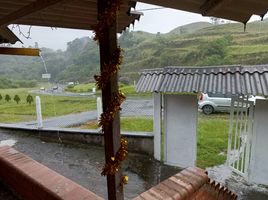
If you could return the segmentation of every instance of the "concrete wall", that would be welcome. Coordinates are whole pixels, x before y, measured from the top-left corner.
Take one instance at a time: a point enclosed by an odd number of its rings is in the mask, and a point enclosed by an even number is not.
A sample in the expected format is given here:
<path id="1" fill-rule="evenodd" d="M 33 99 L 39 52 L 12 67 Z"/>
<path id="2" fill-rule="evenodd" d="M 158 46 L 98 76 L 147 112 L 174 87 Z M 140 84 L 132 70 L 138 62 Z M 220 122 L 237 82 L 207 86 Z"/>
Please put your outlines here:
<path id="1" fill-rule="evenodd" d="M 154 113 L 153 117 L 154 121 L 154 157 L 155 159 L 160 161 L 161 160 L 162 146 L 162 101 L 162 97 L 161 93 L 154 93 L 153 98 L 154 96 Z"/>
<path id="2" fill-rule="evenodd" d="M 36 136 L 44 141 L 51 142 L 59 142 L 59 136 L 61 141 L 65 144 L 86 144 L 99 145 L 104 146 L 104 140 L 103 135 L 96 130 L 88 130 L 66 129 L 57 129 L 59 130 L 52 129 L 48 129 L 44 128 L 42 129 L 22 127 L 2 126 L 0 129 L 4 129 L 12 131 L 12 133 L 17 134 L 23 133 L 29 136 Z M 153 134 L 144 132 L 126 132 L 128 133 L 122 132 L 122 136 L 128 138 L 129 148 L 130 152 L 143 153 L 149 155 L 153 155 L 154 148 L 153 139 Z"/>
<path id="3" fill-rule="evenodd" d="M 167 164 L 176 166 L 183 167 L 195 166 L 196 161 L 197 131 L 197 114 L 198 110 L 197 97 L 194 95 L 164 95 L 164 107 L 165 135 L 165 157 L 164 159 Z"/>
<path id="4" fill-rule="evenodd" d="M 254 182 L 259 184 L 263 184 L 268 185 L 268 131 L 268 101 L 266 100 L 257 100 L 256 102 L 255 111 L 254 130 L 253 139 L 252 150 L 252 154 L 250 162 L 249 181 Z"/>

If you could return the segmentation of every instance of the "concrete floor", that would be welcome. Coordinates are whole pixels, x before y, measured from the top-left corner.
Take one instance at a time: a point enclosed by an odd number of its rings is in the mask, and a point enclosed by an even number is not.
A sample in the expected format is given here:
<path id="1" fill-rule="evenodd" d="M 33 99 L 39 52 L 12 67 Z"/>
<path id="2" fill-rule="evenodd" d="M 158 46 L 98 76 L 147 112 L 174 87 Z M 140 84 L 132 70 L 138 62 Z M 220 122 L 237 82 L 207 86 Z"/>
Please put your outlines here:
<path id="1" fill-rule="evenodd" d="M 100 176 L 104 160 L 104 154 L 103 147 L 84 145 L 65 145 L 60 143 L 49 143 L 40 140 L 38 134 L 34 137 L 26 132 L 13 134 L 12 131 L 0 130 L 0 141 L 7 140 L 12 144 L 12 140 L 17 142 L 12 147 L 54 170 L 66 177 L 74 181 L 101 196 L 105 198 L 107 193 L 106 186 L 106 177 Z M 124 164 L 124 174 L 129 175 L 129 182 L 125 187 L 125 199 L 131 199 L 159 182 L 180 171 L 180 169 L 164 165 L 145 155 L 135 154 L 130 153 Z"/>

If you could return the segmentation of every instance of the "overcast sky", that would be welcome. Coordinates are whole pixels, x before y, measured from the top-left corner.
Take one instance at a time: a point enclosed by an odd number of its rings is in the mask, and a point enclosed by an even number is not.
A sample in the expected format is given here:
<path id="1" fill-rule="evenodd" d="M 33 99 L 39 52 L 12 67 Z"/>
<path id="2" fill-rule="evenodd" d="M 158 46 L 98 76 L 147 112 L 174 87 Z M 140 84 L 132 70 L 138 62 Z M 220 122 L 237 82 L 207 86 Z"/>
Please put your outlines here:
<path id="1" fill-rule="evenodd" d="M 146 10 L 143 9 L 160 8 L 156 6 L 140 3 L 138 3 L 136 7 L 136 11 L 143 10 L 144 15 L 140 19 L 140 21 L 136 21 L 134 26 L 135 27 L 131 26 L 131 30 L 137 31 L 138 30 L 154 33 L 160 32 L 161 33 L 166 33 L 179 26 L 195 22 L 201 21 L 205 21 L 209 22 L 209 17 L 203 17 L 199 14 L 197 14 L 165 8 L 164 9 Z M 46 27 L 31 27 L 31 39 L 26 39 L 21 35 L 18 34 L 18 30 L 14 30 L 15 34 L 22 40 L 24 47 L 33 46 L 35 42 L 38 42 L 39 47 L 45 47 L 50 48 L 55 50 L 60 49 L 65 50 L 67 42 L 74 40 L 75 38 L 79 38 L 87 36 L 92 36 L 92 32 L 90 31 L 70 29 L 64 29 L 56 28 L 58 29 L 53 29 Z M 22 26 L 21 28 L 25 34 L 29 31 L 27 26 Z M 17 44 L 16 46 L 21 46 L 21 44 Z M 258 18 L 252 17 L 256 20 Z"/>

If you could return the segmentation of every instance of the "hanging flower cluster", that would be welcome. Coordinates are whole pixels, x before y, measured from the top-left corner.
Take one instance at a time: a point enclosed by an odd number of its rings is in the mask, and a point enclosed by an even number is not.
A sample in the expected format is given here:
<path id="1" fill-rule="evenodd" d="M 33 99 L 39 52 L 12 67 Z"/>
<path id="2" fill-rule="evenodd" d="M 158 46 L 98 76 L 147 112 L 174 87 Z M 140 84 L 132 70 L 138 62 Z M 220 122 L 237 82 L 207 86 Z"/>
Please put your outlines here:
<path id="1" fill-rule="evenodd" d="M 102 39 L 103 35 L 103 31 L 108 27 L 112 25 L 116 20 L 117 15 L 120 9 L 121 3 L 122 5 L 122 0 L 115 0 L 113 1 L 108 1 L 108 8 L 104 12 L 99 18 L 97 25 L 93 27 L 94 34 L 94 40 L 98 42 Z M 122 62 L 122 51 L 120 47 L 117 47 L 112 56 L 111 55 L 111 60 L 103 65 L 101 75 L 95 75 L 96 84 L 99 89 L 104 89 L 107 85 L 113 76 L 120 70 L 120 66 Z M 99 126 L 102 127 L 102 131 L 104 134 L 105 127 L 109 126 L 112 122 L 117 114 L 121 109 L 120 107 L 125 98 L 124 94 L 120 91 L 116 91 L 118 92 L 113 93 L 113 98 L 106 109 L 102 114 L 99 122 Z M 120 147 L 115 156 L 110 159 L 105 165 L 101 174 L 106 176 L 107 175 L 113 175 L 121 168 L 123 160 L 125 160 L 128 153 L 128 144 L 127 139 L 121 138 Z M 121 179 L 121 184 L 127 184 L 128 180 L 128 176 L 123 176 Z"/>
<path id="2" fill-rule="evenodd" d="M 97 84 L 98 89 L 100 89 L 104 88 L 109 81 L 111 77 L 115 74 L 120 70 L 120 66 L 122 62 L 123 57 L 122 56 L 121 51 L 122 53 L 122 49 L 118 47 L 114 52 L 112 58 L 113 58 L 108 64 L 104 64 L 103 71 L 102 69 L 101 75 L 95 75 L 94 77 L 96 81 L 96 86 Z"/>
<path id="3" fill-rule="evenodd" d="M 125 138 L 121 138 L 120 147 L 118 151 L 115 156 L 116 157 L 111 157 L 111 160 L 105 164 L 105 165 L 101 174 L 104 175 L 113 175 L 121 168 L 122 162 L 126 157 L 128 153 L 128 142 Z M 127 182 L 128 178 L 129 177 L 125 176 L 123 177 L 122 178 L 122 182 L 125 183 Z"/>
<path id="4" fill-rule="evenodd" d="M 116 92 L 118 93 L 114 93 L 114 97 L 112 101 L 110 103 L 108 107 L 105 112 L 102 113 L 101 116 L 99 123 L 99 126 L 104 127 L 109 125 L 113 120 L 117 112 L 118 113 L 121 109 L 120 107 L 121 105 L 125 99 L 125 98 L 124 94 L 120 91 Z M 103 129 L 102 130 L 103 132 Z"/>
<path id="5" fill-rule="evenodd" d="M 100 16 L 99 17 L 98 23 L 93 28 L 94 34 L 95 34 L 93 38 L 95 41 L 99 41 L 103 36 L 103 34 L 102 30 L 103 30 L 107 27 L 111 26 L 114 22 L 117 16 L 117 14 L 120 10 L 121 4 L 122 4 L 122 0 L 114 0 L 113 2 L 109 1 L 108 0 L 108 4 L 107 2 L 109 8 L 105 10 L 103 14 Z"/>

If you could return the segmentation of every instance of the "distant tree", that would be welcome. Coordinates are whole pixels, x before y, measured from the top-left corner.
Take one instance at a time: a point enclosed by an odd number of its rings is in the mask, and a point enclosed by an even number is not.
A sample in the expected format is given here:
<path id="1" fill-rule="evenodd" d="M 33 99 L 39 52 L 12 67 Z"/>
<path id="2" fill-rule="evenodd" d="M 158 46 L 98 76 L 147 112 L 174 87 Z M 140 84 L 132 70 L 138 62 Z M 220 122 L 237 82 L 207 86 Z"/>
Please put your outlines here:
<path id="1" fill-rule="evenodd" d="M 210 20 L 213 25 L 219 25 L 221 23 L 221 19 L 216 17 L 210 17 Z"/>
<path id="2" fill-rule="evenodd" d="M 18 104 L 20 101 L 21 100 L 19 96 L 16 94 L 14 97 L 14 101 Z"/>
<path id="3" fill-rule="evenodd" d="M 10 95 L 6 94 L 5 97 L 5 101 L 9 102 L 11 99 Z"/>
<path id="4" fill-rule="evenodd" d="M 1 94 L 0 93 L 0 102 L 3 98 Z"/>
<path id="5" fill-rule="evenodd" d="M 33 101 L 34 101 L 32 96 L 29 94 L 26 98 L 26 101 L 30 106 Z"/>
<path id="6" fill-rule="evenodd" d="M 186 31 L 185 27 L 181 27 L 179 28 L 180 34 L 186 34 L 187 33 L 187 29 Z"/>

